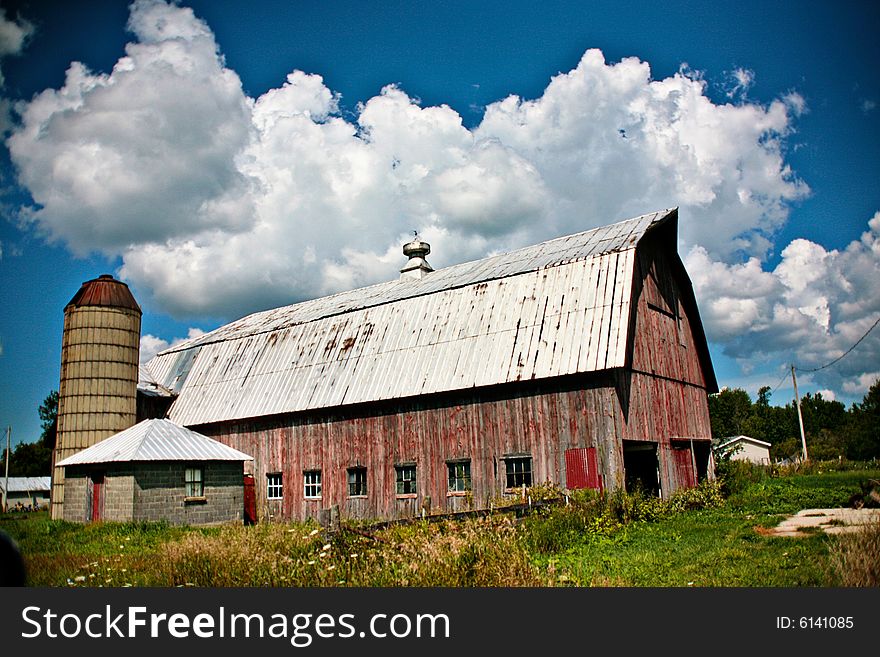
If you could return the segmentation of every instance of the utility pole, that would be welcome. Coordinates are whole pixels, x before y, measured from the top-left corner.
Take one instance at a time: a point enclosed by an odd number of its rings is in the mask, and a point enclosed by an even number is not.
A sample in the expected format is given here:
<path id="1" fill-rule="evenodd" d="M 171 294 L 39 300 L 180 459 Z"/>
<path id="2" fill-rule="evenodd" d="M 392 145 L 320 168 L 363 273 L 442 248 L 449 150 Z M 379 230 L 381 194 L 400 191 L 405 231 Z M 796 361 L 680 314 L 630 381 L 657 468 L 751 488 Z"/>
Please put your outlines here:
<path id="1" fill-rule="evenodd" d="M 793 382 L 795 401 L 795 405 L 796 405 L 803 451 L 803 459 L 805 463 L 809 460 L 808 455 L 801 409 L 799 393 L 798 392 L 795 370 L 795 367 L 792 363 L 791 370 Z"/>
<path id="2" fill-rule="evenodd" d="M 5 479 L 2 504 L 2 509 L 4 513 L 8 511 L 8 488 L 9 472 L 10 448 L 11 426 L 7 426 L 7 440 L 5 466 Z"/>

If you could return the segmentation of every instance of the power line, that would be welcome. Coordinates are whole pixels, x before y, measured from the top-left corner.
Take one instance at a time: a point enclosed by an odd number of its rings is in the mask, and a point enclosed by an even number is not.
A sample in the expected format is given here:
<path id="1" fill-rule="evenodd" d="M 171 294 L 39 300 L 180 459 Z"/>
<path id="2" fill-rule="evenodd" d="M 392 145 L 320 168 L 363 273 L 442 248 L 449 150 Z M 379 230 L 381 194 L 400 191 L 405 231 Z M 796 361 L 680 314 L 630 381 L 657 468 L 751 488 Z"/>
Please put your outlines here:
<path id="1" fill-rule="evenodd" d="M 784 381 L 788 378 L 789 374 L 790 373 L 786 371 L 782 376 L 778 383 L 773 387 L 770 393 L 771 397 L 772 396 Z"/>
<path id="2" fill-rule="evenodd" d="M 816 372 L 827 368 L 841 360 L 856 348 L 879 323 L 880 325 L 880 316 L 874 323 L 865 333 L 862 337 L 858 340 L 845 352 L 840 356 L 832 361 L 820 367 L 809 369 L 805 369 L 798 367 L 794 367 L 799 371 L 807 373 Z"/>

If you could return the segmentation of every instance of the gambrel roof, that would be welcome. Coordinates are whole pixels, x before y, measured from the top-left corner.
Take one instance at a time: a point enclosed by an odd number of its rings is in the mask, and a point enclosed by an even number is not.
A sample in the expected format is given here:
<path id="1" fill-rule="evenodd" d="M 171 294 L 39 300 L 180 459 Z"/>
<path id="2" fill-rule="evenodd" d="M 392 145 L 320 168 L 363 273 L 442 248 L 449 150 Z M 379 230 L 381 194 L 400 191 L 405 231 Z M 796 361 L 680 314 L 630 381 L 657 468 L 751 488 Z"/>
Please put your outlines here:
<path id="1" fill-rule="evenodd" d="M 160 353 L 147 366 L 158 383 L 178 395 L 169 411 L 169 418 L 186 426 L 422 395 L 624 367 L 627 355 L 636 246 L 647 233 L 665 224 L 676 232 L 677 209 L 668 209 L 492 257 L 440 269 L 420 279 L 397 280 L 250 315 Z"/>

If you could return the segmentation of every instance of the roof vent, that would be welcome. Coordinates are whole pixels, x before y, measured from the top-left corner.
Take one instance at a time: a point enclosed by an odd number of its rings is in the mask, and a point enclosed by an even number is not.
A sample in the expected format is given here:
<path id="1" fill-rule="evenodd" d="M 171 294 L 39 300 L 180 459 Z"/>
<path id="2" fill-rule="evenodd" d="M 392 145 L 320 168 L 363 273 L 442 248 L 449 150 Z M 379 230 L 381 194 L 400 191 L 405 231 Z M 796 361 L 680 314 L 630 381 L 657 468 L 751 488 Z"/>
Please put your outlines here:
<path id="1" fill-rule="evenodd" d="M 431 250 L 429 244 L 419 238 L 418 233 L 414 231 L 414 239 L 403 246 L 403 253 L 410 259 L 401 271 L 400 279 L 421 279 L 429 273 L 435 271 L 425 259 Z"/>

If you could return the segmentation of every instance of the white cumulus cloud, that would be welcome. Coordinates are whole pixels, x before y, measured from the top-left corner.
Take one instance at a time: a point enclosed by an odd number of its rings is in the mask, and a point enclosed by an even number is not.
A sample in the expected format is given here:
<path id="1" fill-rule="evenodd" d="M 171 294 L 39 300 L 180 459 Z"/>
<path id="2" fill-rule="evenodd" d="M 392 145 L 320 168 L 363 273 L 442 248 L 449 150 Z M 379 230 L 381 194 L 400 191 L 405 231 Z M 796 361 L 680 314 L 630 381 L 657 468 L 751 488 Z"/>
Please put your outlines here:
<path id="1" fill-rule="evenodd" d="M 142 335 L 140 341 L 139 362 L 142 364 L 149 362 L 155 355 L 164 350 L 177 345 L 187 340 L 198 337 L 204 334 L 204 331 L 195 327 L 189 327 L 186 337 L 180 337 L 174 338 L 170 341 L 151 334 L 146 334 Z"/>
<path id="2" fill-rule="evenodd" d="M 804 239 L 795 239 L 781 253 L 781 262 L 771 271 L 764 271 L 755 257 L 743 264 L 727 264 L 712 260 L 702 247 L 694 247 L 684 259 L 693 281 L 708 336 L 724 348 L 725 353 L 745 363 L 758 363 L 764 361 L 795 363 L 804 370 L 821 367 L 841 356 L 863 336 L 880 317 L 880 218 L 879 211 L 868 221 L 867 230 L 843 250 L 830 250 Z M 875 329 L 858 345 L 857 349 L 834 366 L 814 373 L 811 379 L 832 389 L 843 390 L 850 394 L 863 394 L 876 378 L 880 355 L 880 329 Z"/>
<path id="3" fill-rule="evenodd" d="M 872 318 L 865 278 L 876 265 L 874 222 L 863 240 L 838 253 L 801 239 L 789 244 L 777 269 L 765 271 L 762 265 L 794 202 L 810 193 L 785 161 L 785 149 L 796 118 L 808 110 L 803 97 L 789 89 L 768 105 L 744 98 L 756 74 L 743 68 L 733 72 L 730 102 L 714 103 L 700 74 L 686 67 L 670 77 L 654 80 L 648 63 L 633 57 L 609 64 L 599 50 L 588 50 L 572 70 L 554 76 L 538 98 L 507 97 L 487 106 L 481 123 L 471 130 L 449 106 L 426 107 L 393 84 L 346 115 L 340 111 L 340 98 L 319 75 L 293 70 L 280 85 L 257 98 L 246 97 L 237 74 L 227 67 L 210 27 L 189 9 L 156 0 L 135 0 L 128 25 L 135 38 L 109 73 L 94 73 L 74 61 L 61 89 L 48 89 L 19 106 L 20 120 L 7 143 L 21 182 L 36 202 L 20 214 L 38 231 L 78 253 L 97 251 L 122 258 L 121 275 L 150 294 L 157 307 L 182 318 L 206 315 L 232 318 L 251 311 L 394 278 L 404 259 L 399 249 L 415 229 L 432 245 L 431 264 L 439 267 L 667 207 L 681 207 L 681 244 L 704 307 L 709 336 L 737 358 L 792 348 L 808 339 L 814 361 L 831 352 Z M 145 349 L 160 348 L 161 339 L 145 335 Z"/>

